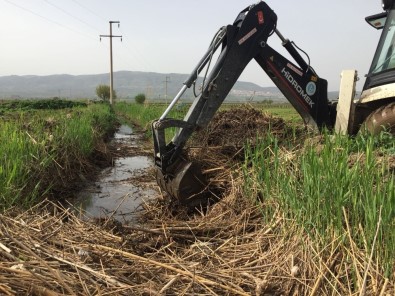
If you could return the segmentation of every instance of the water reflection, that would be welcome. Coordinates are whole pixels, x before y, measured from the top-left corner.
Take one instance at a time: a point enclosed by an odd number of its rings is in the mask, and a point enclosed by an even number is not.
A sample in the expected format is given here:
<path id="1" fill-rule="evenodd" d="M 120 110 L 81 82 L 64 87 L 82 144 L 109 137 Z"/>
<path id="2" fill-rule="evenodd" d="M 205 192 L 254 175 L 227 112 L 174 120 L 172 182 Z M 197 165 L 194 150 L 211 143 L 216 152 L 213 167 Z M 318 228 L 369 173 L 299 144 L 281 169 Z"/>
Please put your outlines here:
<path id="1" fill-rule="evenodd" d="M 103 170 L 96 182 L 90 184 L 82 191 L 78 195 L 76 207 L 86 212 L 86 216 L 98 218 L 111 216 L 116 219 L 122 222 L 129 222 L 134 220 L 136 216 L 136 211 L 140 206 L 143 200 L 146 200 L 155 195 L 155 191 L 147 186 L 144 186 L 144 182 L 138 181 L 147 175 L 147 170 L 153 165 L 152 158 L 145 156 L 134 156 L 130 157 L 124 157 L 116 158 L 112 167 Z M 136 145 L 137 137 L 129 126 L 122 125 L 114 136 L 114 141 L 119 141 L 123 143 L 128 140 L 131 145 Z"/>

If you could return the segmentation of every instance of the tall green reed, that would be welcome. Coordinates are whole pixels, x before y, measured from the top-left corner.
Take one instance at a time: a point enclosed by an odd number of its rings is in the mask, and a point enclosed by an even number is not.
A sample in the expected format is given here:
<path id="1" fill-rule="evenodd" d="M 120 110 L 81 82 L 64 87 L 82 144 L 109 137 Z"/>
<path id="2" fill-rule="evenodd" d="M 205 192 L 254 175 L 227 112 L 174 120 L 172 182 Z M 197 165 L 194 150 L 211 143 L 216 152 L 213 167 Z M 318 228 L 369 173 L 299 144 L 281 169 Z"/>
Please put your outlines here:
<path id="1" fill-rule="evenodd" d="M 247 147 L 244 168 L 245 190 L 252 197 L 258 196 L 263 200 L 262 207 L 264 216 L 268 218 L 273 214 L 273 205 L 279 206 L 286 217 L 296 220 L 300 224 L 319 242 L 324 244 L 333 238 L 330 234 L 341 235 L 345 232 L 345 218 L 350 225 L 353 238 L 363 249 L 365 240 L 372 244 L 379 220 L 381 219 L 377 247 L 375 251 L 376 257 L 380 259 L 388 272 L 392 268 L 395 251 L 395 208 L 394 171 L 390 169 L 389 157 L 393 155 L 394 147 L 393 138 L 377 138 L 360 135 L 354 138 L 337 135 L 330 135 L 326 133 L 317 141 L 311 141 L 302 148 L 294 151 L 278 145 L 278 140 L 269 134 L 264 138 L 259 139 L 256 146 Z"/>
<path id="2" fill-rule="evenodd" d="M 84 159 L 93 152 L 96 141 L 113 126 L 115 117 L 108 105 L 91 105 L 87 108 L 79 108 L 60 110 L 49 110 L 14 112 L 12 116 L 0 122 L 0 208 L 5 209 L 16 204 L 29 205 L 33 203 L 51 188 L 52 184 L 59 182 L 54 178 L 60 178 L 71 169 L 70 164 L 77 159 Z"/>

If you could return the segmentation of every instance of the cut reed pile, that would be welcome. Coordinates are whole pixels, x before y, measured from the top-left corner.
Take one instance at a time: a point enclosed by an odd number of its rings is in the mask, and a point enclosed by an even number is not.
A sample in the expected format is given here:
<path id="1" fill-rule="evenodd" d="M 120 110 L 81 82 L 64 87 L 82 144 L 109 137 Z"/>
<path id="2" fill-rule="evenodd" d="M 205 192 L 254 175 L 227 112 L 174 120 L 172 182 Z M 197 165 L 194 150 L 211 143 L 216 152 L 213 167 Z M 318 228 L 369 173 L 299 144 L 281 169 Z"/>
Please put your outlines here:
<path id="1" fill-rule="evenodd" d="M 297 132 L 281 118 L 271 116 L 251 107 L 245 107 L 235 108 L 218 112 L 206 128 L 198 131 L 192 137 L 190 147 L 209 148 L 213 150 L 218 150 L 228 155 L 239 152 L 240 149 L 243 148 L 247 141 L 253 142 L 257 137 L 265 135 L 270 132 L 274 136 L 280 139 L 288 138 L 291 131 Z"/>
<path id="2" fill-rule="evenodd" d="M 252 147 L 260 137 L 265 137 L 269 133 L 285 145 L 297 145 L 303 141 L 305 134 L 302 127 L 288 124 L 282 119 L 248 106 L 242 106 L 242 107 L 219 111 L 214 117 L 206 128 L 199 130 L 193 134 L 191 139 L 188 143 L 185 158 L 199 165 L 208 182 L 208 188 L 213 194 L 220 195 L 226 195 L 232 187 L 229 177 L 230 171 L 234 171 L 245 159 L 245 146 L 248 142 Z M 298 143 L 292 140 L 298 138 Z"/>
<path id="3" fill-rule="evenodd" d="M 122 225 L 111 220 L 91 221 L 81 220 L 69 210 L 46 201 L 25 212 L 11 210 L 0 216 L 0 295 L 8 295 L 202 295 L 355 295 L 356 291 L 365 291 L 362 295 L 394 295 L 394 286 L 379 275 L 377 266 L 359 251 L 342 249 L 339 239 L 334 241 L 324 250 L 319 250 L 306 234 L 300 232 L 281 216 L 275 215 L 270 223 L 264 225 L 259 209 L 242 197 L 236 186 L 232 193 L 220 202 L 209 209 L 207 213 L 191 217 L 170 215 L 167 207 L 159 202 L 146 207 L 144 224 L 137 226 Z M 366 275 L 353 273 L 354 264 L 366 271 Z M 360 287 L 355 287 L 350 284 L 356 275 L 360 281 Z"/>

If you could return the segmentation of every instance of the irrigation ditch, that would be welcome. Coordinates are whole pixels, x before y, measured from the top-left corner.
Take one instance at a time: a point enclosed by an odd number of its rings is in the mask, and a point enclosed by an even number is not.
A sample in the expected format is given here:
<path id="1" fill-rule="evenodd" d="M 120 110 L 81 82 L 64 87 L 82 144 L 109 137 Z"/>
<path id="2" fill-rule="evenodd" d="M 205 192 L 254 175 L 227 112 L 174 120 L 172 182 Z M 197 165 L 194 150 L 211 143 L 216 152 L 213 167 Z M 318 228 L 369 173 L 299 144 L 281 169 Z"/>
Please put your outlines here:
<path id="1" fill-rule="evenodd" d="M 127 124 L 121 124 L 115 132 L 109 145 L 112 157 L 112 164 L 98 173 L 96 178 L 86 183 L 84 188 L 75 194 L 77 196 L 68 202 L 73 205 L 74 210 L 82 213 L 82 217 L 88 218 L 103 219 L 113 218 L 118 221 L 125 224 L 132 223 L 137 219 L 138 212 L 144 202 L 157 197 L 159 193 L 155 182 L 152 176 L 153 167 L 152 154 L 146 143 L 143 133 L 138 131 L 135 127 Z"/>

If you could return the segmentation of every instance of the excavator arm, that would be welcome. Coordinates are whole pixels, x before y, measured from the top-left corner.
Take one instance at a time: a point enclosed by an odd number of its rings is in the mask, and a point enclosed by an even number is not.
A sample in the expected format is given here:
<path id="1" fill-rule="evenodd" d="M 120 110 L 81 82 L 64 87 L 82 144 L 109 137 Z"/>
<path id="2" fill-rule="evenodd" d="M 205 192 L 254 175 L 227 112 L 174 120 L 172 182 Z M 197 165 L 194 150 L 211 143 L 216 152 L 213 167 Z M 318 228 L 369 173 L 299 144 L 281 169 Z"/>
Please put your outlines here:
<path id="1" fill-rule="evenodd" d="M 205 181 L 196 165 L 184 160 L 182 152 L 187 141 L 195 130 L 207 126 L 250 61 L 254 58 L 302 117 L 306 124 L 315 129 L 333 125 L 330 114 L 330 109 L 327 97 L 327 84 L 326 80 L 319 78 L 310 65 L 304 60 L 291 42 L 283 37 L 277 29 L 277 17 L 274 12 L 264 1 L 248 7 L 239 13 L 233 24 L 220 29 L 215 36 L 206 53 L 192 72 L 182 88 L 161 117 L 152 124 L 154 140 L 155 160 L 158 185 L 182 204 L 195 206 L 205 199 Z M 180 120 L 167 118 L 168 114 L 182 96 L 186 89 L 193 85 L 201 72 L 212 60 L 213 54 L 221 47 L 218 58 L 210 73 L 203 81 L 202 92 L 194 101 L 184 119 Z M 297 63 L 292 63 L 269 46 L 267 40 L 272 34 L 277 34 L 283 45 Z M 168 144 L 165 138 L 165 129 L 177 127 L 179 131 Z"/>

